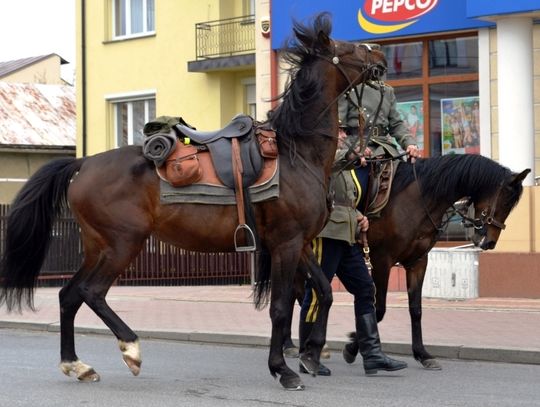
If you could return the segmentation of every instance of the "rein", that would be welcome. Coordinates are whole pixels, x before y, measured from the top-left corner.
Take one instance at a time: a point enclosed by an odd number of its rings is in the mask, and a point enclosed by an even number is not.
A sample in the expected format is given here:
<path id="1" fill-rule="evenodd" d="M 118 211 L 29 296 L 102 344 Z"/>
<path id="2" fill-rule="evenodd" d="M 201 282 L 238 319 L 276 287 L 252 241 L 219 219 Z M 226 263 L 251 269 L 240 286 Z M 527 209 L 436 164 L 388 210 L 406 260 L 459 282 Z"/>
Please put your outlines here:
<path id="1" fill-rule="evenodd" d="M 437 232 L 439 234 L 443 232 L 444 228 L 436 224 L 431 215 L 423 198 L 423 197 L 421 189 L 416 170 L 416 166 L 415 163 L 412 163 L 414 178 L 419 192 L 420 198 L 423 208 L 431 223 Z"/>
<path id="2" fill-rule="evenodd" d="M 495 219 L 494 215 L 498 200 L 503 187 L 504 183 L 505 182 L 501 181 L 494 196 L 493 200 L 491 205 L 481 211 L 480 217 L 474 218 L 469 217 L 463 212 L 459 210 L 455 211 L 461 216 L 463 220 L 470 223 L 464 223 L 464 227 L 473 227 L 477 230 L 481 230 L 487 225 L 492 225 L 502 230 L 506 228 L 505 224 Z M 471 205 L 469 204 L 467 207 Z"/>

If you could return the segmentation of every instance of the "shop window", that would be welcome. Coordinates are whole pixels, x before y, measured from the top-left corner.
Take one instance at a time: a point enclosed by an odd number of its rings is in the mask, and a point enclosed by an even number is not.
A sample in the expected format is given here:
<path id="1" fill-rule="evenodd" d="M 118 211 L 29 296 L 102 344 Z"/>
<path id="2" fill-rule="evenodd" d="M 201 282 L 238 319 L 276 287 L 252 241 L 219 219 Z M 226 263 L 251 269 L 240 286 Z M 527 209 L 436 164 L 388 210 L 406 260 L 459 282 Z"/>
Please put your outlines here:
<path id="1" fill-rule="evenodd" d="M 422 77 L 422 59 L 423 47 L 421 42 L 409 42 L 411 43 L 394 44 L 390 44 L 383 47 L 384 52 L 387 60 L 388 65 L 387 80 L 417 77 Z"/>
<path id="2" fill-rule="evenodd" d="M 115 38 L 119 37 L 134 36 L 146 34 L 155 32 L 155 9 L 154 0 L 113 0 L 113 32 Z"/>
<path id="3" fill-rule="evenodd" d="M 430 102 L 430 136 L 431 156 L 437 156 L 442 154 L 471 153 L 479 154 L 480 150 L 479 136 L 480 132 L 480 126 L 478 88 L 478 81 L 465 82 L 438 84 L 429 86 Z"/>
<path id="4" fill-rule="evenodd" d="M 436 156 L 449 153 L 479 153 L 479 123 L 478 108 L 480 102 L 478 98 L 478 43 L 477 36 L 466 33 L 454 36 L 445 36 L 382 44 L 382 49 L 386 56 L 388 64 L 387 80 L 394 88 L 401 111 L 410 115 L 411 130 L 416 132 L 418 144 L 423 150 L 423 156 Z M 456 136 L 453 140 L 449 135 L 448 127 L 452 125 Z M 461 141 L 456 120 L 460 120 L 463 136 Z M 441 109 L 445 109 L 446 113 L 441 113 Z M 443 137 L 447 140 L 443 144 Z"/>
<path id="5" fill-rule="evenodd" d="M 467 73 L 478 73 L 478 48 L 477 37 L 466 37 L 464 38 L 440 39 L 429 41 L 429 58 L 430 76 L 451 75 Z"/>
<path id="6" fill-rule="evenodd" d="M 420 39 L 403 40 L 398 43 L 383 43 L 382 48 L 388 63 L 387 82 L 394 87 L 398 105 L 398 111 L 405 123 L 416 137 L 423 156 L 432 157 L 443 154 L 480 153 L 480 130 L 478 68 L 479 64 L 478 37 L 468 32 L 452 36 L 446 35 Z M 452 240 L 465 241 L 470 239 L 471 231 L 464 228 L 458 216 L 453 216 L 445 232 L 438 240 Z"/>
<path id="7" fill-rule="evenodd" d="M 404 86 L 402 87 L 395 88 L 395 93 L 397 101 L 397 109 L 405 125 L 416 140 L 418 146 L 422 155 L 424 155 L 424 113 L 422 89 L 422 86 Z"/>
<path id="8" fill-rule="evenodd" d="M 142 131 L 145 123 L 155 118 L 155 99 L 150 99 L 114 102 L 115 124 L 115 138 L 117 147 L 128 145 L 143 145 L 144 136 Z"/>

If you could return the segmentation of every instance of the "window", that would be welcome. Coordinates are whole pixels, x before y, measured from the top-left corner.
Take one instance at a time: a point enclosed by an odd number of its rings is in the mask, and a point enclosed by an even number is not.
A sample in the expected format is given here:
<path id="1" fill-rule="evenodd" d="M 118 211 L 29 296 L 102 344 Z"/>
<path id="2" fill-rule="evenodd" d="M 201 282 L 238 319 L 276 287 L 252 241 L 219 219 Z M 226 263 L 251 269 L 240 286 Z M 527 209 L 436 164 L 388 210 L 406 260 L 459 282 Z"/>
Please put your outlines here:
<path id="1" fill-rule="evenodd" d="M 384 52 L 387 60 L 388 65 L 387 80 L 417 77 L 421 77 L 422 73 L 422 58 L 423 50 L 421 42 L 410 42 L 412 43 L 394 44 L 390 44 L 382 48 Z"/>
<path id="2" fill-rule="evenodd" d="M 255 13 L 255 0 L 243 0 L 243 15 L 254 15 Z"/>
<path id="3" fill-rule="evenodd" d="M 245 101 L 246 105 L 245 110 L 246 114 L 250 115 L 252 118 L 256 118 L 256 88 L 255 84 L 246 84 L 245 86 L 244 84 L 245 92 Z"/>
<path id="4" fill-rule="evenodd" d="M 449 153 L 480 153 L 479 134 L 480 124 L 478 111 L 479 79 L 478 70 L 479 64 L 478 37 L 469 33 L 443 36 L 381 44 L 388 62 L 387 82 L 395 88 L 398 106 L 406 123 L 408 114 L 412 118 L 411 131 L 417 138 L 417 142 L 424 156 L 436 156 Z M 454 121 L 452 116 L 459 116 L 462 130 L 457 129 L 457 117 Z M 448 135 L 452 125 L 457 136 Z"/>
<path id="5" fill-rule="evenodd" d="M 442 154 L 480 153 L 479 77 L 478 73 L 479 63 L 478 39 L 475 34 L 463 33 L 455 35 L 445 35 L 381 44 L 388 63 L 387 82 L 394 87 L 398 105 L 398 110 L 411 133 L 416 137 L 423 156 L 438 156 Z M 440 236 L 439 240 L 465 241 L 471 239 L 471 231 L 464 228 L 458 216 L 454 216 L 450 221 L 445 233 Z"/>
<path id="6" fill-rule="evenodd" d="M 113 0 L 113 17 L 114 24 L 113 31 L 115 37 L 122 37 L 138 35 L 155 32 L 155 27 L 154 0 Z"/>
<path id="7" fill-rule="evenodd" d="M 116 147 L 128 145 L 142 145 L 144 137 L 142 131 L 145 123 L 155 118 L 155 98 L 148 99 L 114 102 L 115 132 Z"/>

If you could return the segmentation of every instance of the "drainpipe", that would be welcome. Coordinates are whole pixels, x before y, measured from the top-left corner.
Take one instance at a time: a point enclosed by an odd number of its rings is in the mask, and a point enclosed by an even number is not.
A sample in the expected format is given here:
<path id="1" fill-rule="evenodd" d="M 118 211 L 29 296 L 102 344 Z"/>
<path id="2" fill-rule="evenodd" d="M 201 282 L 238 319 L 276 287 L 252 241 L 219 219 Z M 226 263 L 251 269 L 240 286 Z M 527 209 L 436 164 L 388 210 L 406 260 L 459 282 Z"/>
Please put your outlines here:
<path id="1" fill-rule="evenodd" d="M 86 6 L 86 0 L 81 0 L 81 88 L 82 110 L 82 155 L 84 158 L 87 154 L 87 111 L 86 66 L 86 12 L 85 14 Z"/>

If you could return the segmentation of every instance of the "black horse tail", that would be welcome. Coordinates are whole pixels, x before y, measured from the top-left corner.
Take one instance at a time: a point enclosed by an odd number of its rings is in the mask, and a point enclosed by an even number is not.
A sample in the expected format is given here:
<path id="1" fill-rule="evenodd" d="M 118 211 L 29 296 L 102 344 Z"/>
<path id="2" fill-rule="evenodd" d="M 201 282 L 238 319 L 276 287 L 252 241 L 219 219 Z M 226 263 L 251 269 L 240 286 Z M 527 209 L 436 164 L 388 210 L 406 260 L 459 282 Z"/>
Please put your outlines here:
<path id="1" fill-rule="evenodd" d="M 16 196 L 11 206 L 7 222 L 5 240 L 5 248 L 0 260 L 0 306 L 5 303 L 9 312 L 16 308 L 21 311 L 23 302 L 34 311 L 34 291 L 39 273 L 48 251 L 53 223 L 58 214 L 67 207 L 67 191 L 72 177 L 81 167 L 83 159 L 65 158 L 50 162 L 41 167 L 27 182 Z"/>
<path id="2" fill-rule="evenodd" d="M 255 308 L 258 310 L 262 310 L 269 304 L 269 300 L 271 289 L 271 256 L 269 251 L 264 245 L 260 245 L 260 251 L 256 255 L 256 268 L 254 278 L 254 285 L 253 290 Z"/>

